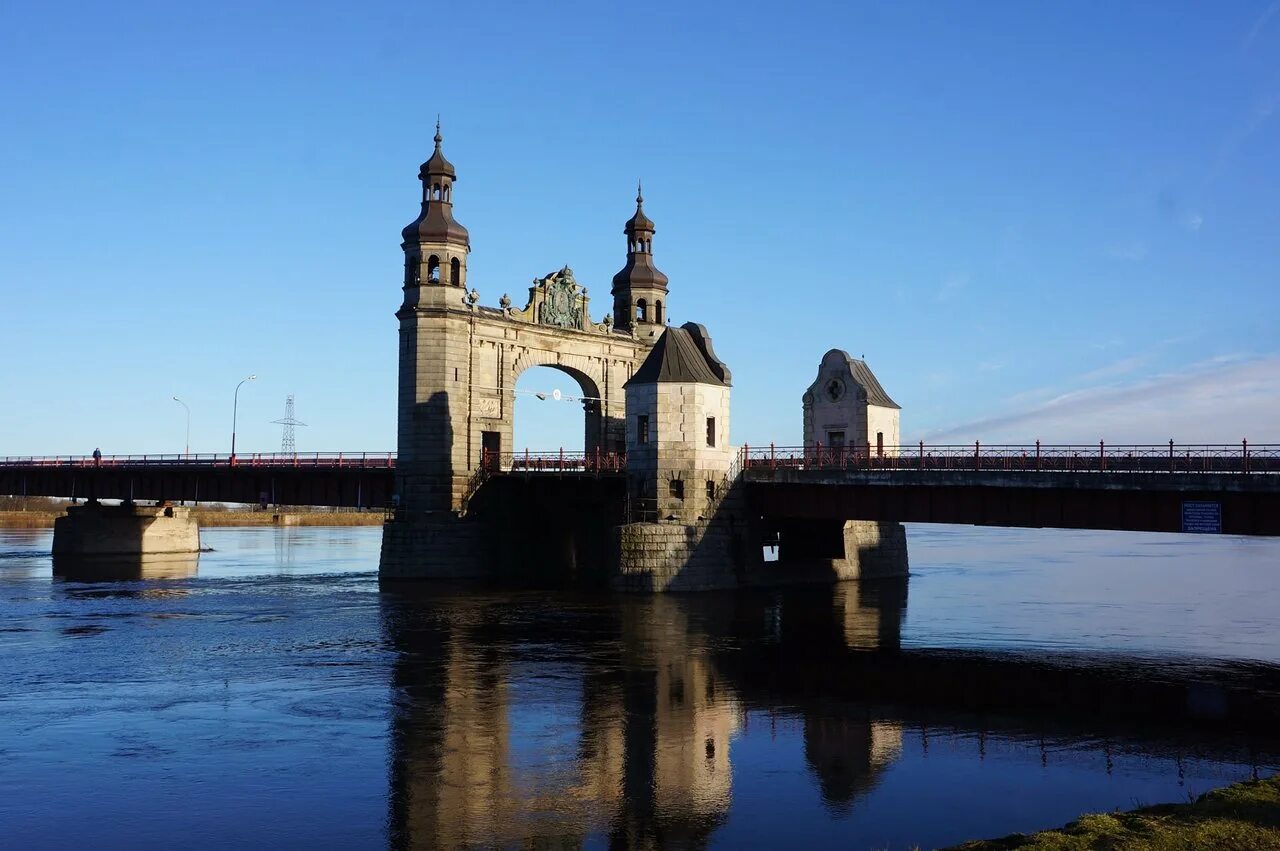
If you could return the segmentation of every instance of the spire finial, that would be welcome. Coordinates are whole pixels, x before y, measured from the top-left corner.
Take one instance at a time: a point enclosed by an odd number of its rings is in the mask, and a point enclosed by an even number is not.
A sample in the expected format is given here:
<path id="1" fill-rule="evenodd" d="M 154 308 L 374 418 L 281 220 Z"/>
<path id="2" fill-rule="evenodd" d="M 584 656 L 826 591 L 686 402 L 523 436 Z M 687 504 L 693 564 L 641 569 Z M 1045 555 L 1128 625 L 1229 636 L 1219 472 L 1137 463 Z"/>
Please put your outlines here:
<path id="1" fill-rule="evenodd" d="M 440 131 L 440 117 L 438 113 L 436 124 L 436 130 L 434 138 L 434 142 L 437 148 L 439 148 L 442 141 L 442 137 Z"/>
<path id="2" fill-rule="evenodd" d="M 637 196 L 636 201 L 638 206 L 643 203 L 643 199 L 641 186 L 641 182 L 638 178 L 637 185 Z"/>

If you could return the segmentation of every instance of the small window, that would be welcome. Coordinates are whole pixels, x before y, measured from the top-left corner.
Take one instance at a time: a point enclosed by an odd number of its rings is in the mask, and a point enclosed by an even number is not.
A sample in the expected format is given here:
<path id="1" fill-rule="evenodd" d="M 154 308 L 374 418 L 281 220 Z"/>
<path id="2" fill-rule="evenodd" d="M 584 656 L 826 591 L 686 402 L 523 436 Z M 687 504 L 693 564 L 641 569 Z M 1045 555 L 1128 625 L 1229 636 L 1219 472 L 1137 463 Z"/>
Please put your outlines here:
<path id="1" fill-rule="evenodd" d="M 876 438 L 877 446 L 877 456 L 884 457 L 884 437 L 883 432 L 877 432 Z"/>
<path id="2" fill-rule="evenodd" d="M 645 299 L 639 299 L 636 303 L 636 320 L 642 322 L 646 322 L 648 314 L 648 306 Z"/>
<path id="3" fill-rule="evenodd" d="M 460 285 L 461 274 L 460 269 L 460 263 L 459 259 L 455 257 L 450 262 L 450 284 L 454 286 Z"/>
<path id="4" fill-rule="evenodd" d="M 637 418 L 637 444 L 647 444 L 649 441 L 649 417 L 646 415 L 639 415 Z"/>
<path id="5" fill-rule="evenodd" d="M 654 322 L 657 324 L 663 324 L 664 320 L 663 313 L 663 302 L 656 299 L 654 307 Z"/>
<path id="6" fill-rule="evenodd" d="M 714 502 L 716 495 L 716 484 L 714 480 L 706 480 L 706 497 L 709 502 Z"/>
<path id="7" fill-rule="evenodd" d="M 440 263 L 439 258 L 435 255 L 431 255 L 428 260 L 428 280 L 433 283 L 438 283 L 440 280 Z"/>
<path id="8" fill-rule="evenodd" d="M 713 416 L 706 419 L 706 442 L 708 447 L 716 447 L 716 420 Z"/>
<path id="9" fill-rule="evenodd" d="M 835 448 L 840 448 L 845 446 L 845 431 L 828 431 L 828 446 Z"/>
<path id="10" fill-rule="evenodd" d="M 669 483 L 669 488 L 670 496 L 675 499 L 682 500 L 684 499 L 684 484 L 683 480 L 677 479 L 672 479 Z"/>

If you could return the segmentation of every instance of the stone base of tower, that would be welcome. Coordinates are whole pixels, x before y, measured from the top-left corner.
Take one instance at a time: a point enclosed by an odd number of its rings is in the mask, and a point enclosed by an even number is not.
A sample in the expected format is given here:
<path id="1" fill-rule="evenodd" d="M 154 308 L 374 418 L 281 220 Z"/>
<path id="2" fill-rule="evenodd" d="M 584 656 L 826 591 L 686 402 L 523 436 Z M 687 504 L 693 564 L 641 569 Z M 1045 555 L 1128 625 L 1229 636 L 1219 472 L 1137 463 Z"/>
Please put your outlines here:
<path id="1" fill-rule="evenodd" d="M 491 529 L 489 524 L 480 520 L 445 515 L 441 517 L 391 520 L 384 525 L 379 572 L 382 579 L 483 579 L 493 576 L 493 561 L 491 557 Z"/>
<path id="2" fill-rule="evenodd" d="M 752 568 L 752 559 L 759 562 L 761 547 L 751 545 L 749 531 L 744 524 L 731 524 L 717 519 L 689 524 L 677 523 L 634 523 L 618 527 L 619 560 L 612 584 L 615 590 L 644 593 L 719 590 L 741 587 Z"/>
<path id="3" fill-rule="evenodd" d="M 765 563 L 761 572 L 753 578 L 753 584 L 768 585 L 807 583 L 826 583 L 854 580 L 906 577 L 909 570 L 906 530 L 902 523 L 867 521 L 801 521 L 784 522 L 779 534 L 778 560 Z"/>

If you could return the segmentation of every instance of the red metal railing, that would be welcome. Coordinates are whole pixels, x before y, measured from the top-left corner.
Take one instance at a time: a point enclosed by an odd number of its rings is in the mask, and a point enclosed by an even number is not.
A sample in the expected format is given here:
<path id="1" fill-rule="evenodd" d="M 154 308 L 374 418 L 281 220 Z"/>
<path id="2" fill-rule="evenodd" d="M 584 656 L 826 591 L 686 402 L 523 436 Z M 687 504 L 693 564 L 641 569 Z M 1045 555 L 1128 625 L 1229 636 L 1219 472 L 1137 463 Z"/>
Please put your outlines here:
<path id="1" fill-rule="evenodd" d="M 395 452 L 313 452 L 309 453 L 239 453 L 235 456 L 208 453 L 174 454 L 104 455 L 97 459 L 92 456 L 9 456 L 0 458 L 0 467 L 72 467 L 76 468 L 155 467 L 208 467 L 231 466 L 329 468 L 394 468 L 396 457 Z"/>
<path id="2" fill-rule="evenodd" d="M 482 453 L 481 469 L 490 473 L 504 472 L 517 473 L 548 473 L 581 472 L 598 474 L 626 472 L 625 455 L 597 450 L 589 452 L 559 450 L 551 451 L 525 451 L 495 453 L 487 450 Z"/>
<path id="3" fill-rule="evenodd" d="M 1155 445 L 1046 445 L 1038 442 L 1033 445 L 929 445 L 923 444 L 879 447 L 863 446 L 787 446 L 743 447 L 743 469 L 772 468 L 898 470 L 957 470 L 1003 472 L 1213 473 L 1280 474 L 1280 444 L 1251 445 L 1244 441 L 1239 444 L 1217 445 L 1180 445 L 1172 443 Z"/>

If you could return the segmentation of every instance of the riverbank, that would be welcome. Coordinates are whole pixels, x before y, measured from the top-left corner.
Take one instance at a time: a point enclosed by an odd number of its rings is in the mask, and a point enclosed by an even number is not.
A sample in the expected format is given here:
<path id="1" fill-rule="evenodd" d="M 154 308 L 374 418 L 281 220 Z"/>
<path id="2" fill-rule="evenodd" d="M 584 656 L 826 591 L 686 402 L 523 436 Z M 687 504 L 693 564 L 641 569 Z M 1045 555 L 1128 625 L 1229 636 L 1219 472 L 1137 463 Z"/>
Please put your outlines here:
<path id="1" fill-rule="evenodd" d="M 275 512 L 270 510 L 262 511 L 194 508 L 191 516 L 204 528 L 221 527 L 269 526 L 276 525 Z M 292 511 L 286 513 L 288 520 L 287 525 L 312 526 L 375 526 L 384 523 L 383 512 L 362 512 Z M 35 529 L 52 528 L 56 518 L 62 514 L 61 510 L 46 511 L 0 511 L 0 528 L 19 529 Z"/>
<path id="2" fill-rule="evenodd" d="M 1060 828 L 1028 835 L 1017 834 L 997 839 L 973 841 L 953 847 L 958 851 L 1003 851 L 1014 849 L 1066 851 L 1070 849 L 1119 848 L 1158 851 L 1180 849 L 1280 849 L 1280 775 L 1269 779 L 1239 783 L 1202 795 L 1191 803 L 1158 805 L 1125 812 L 1090 814 Z"/>

